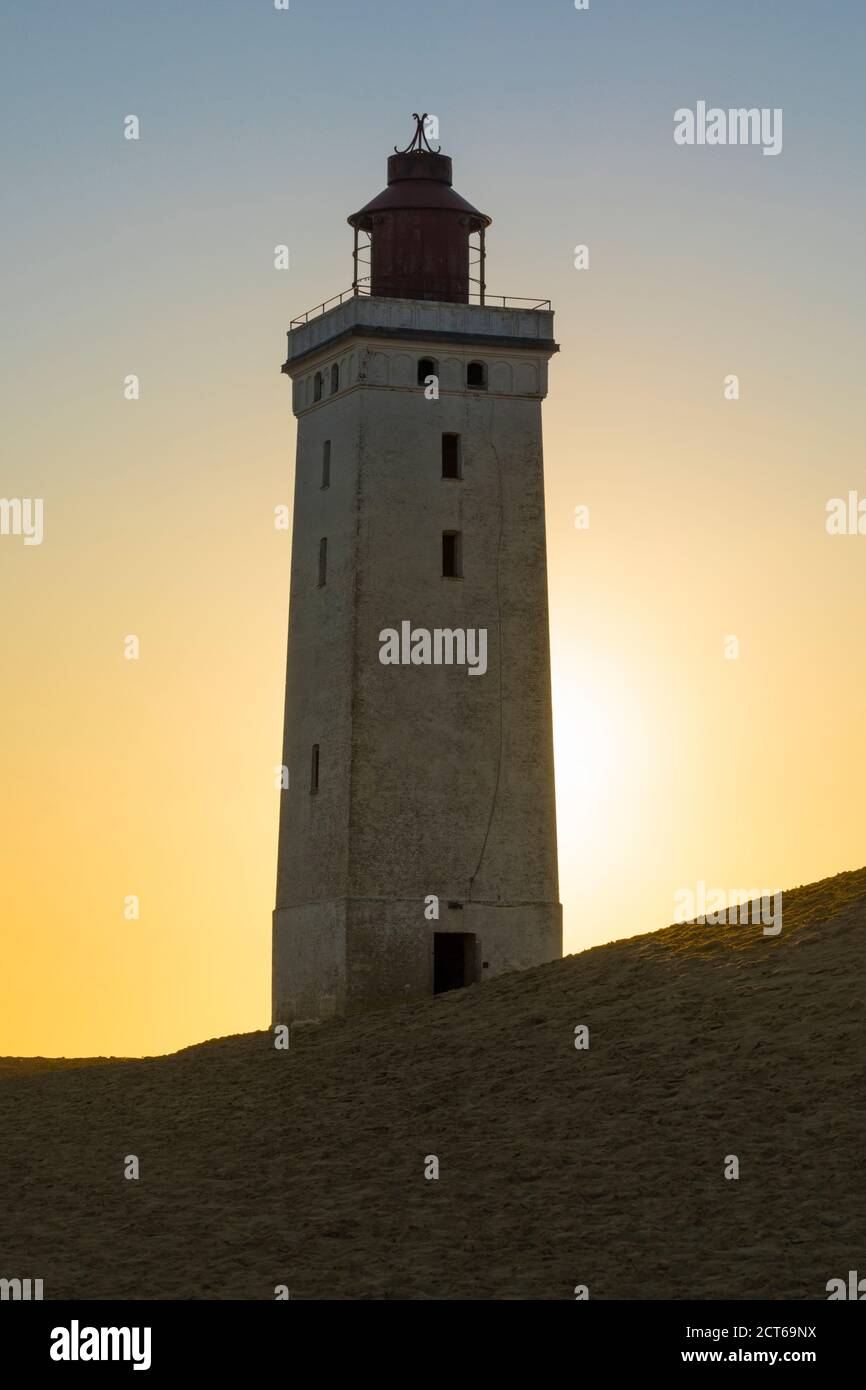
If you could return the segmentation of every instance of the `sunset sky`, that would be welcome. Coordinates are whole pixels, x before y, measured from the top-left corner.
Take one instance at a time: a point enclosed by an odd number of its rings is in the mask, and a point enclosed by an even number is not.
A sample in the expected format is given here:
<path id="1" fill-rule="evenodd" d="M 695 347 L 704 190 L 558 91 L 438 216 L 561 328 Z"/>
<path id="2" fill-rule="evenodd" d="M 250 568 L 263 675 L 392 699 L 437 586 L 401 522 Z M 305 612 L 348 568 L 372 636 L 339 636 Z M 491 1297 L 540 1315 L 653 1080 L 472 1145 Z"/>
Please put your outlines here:
<path id="1" fill-rule="evenodd" d="M 862 79 L 866 10 L 858 1 L 593 0 L 585 13 L 568 0 L 446 0 L 410 8 L 398 0 L 293 0 L 285 13 L 268 0 L 89 0 L 73 5 L 18 0 L 2 16 L 5 199 L 2 496 L 44 498 L 44 543 L 0 535 L 3 626 L 0 1054 L 148 1054 L 267 1025 L 291 533 L 273 528 L 274 507 L 291 502 L 295 429 L 282 363 L 289 319 L 350 285 L 352 234 L 344 219 L 384 187 L 386 154 L 411 139 L 413 110 L 434 112 L 459 192 L 494 218 L 487 239 L 490 292 L 552 299 L 558 343 L 544 419 L 560 871 L 567 952 L 667 924 L 684 887 L 786 888 L 866 863 L 866 535 L 828 536 L 826 502 L 866 488 L 863 452 L 864 181 Z M 697 104 L 783 108 L 784 148 L 774 159 L 754 147 L 677 147 L 673 112 Z M 125 635 L 139 635 L 141 660 L 123 659 Z M 274 245 L 290 246 L 291 269 L 274 269 Z M 141 399 L 124 400 L 124 378 L 139 375 Z M 140 897 L 141 920 L 124 919 L 124 898 Z M 123 139 L 126 115 L 139 116 L 140 140 Z M 574 269 L 575 245 L 589 245 L 590 269 Z M 739 375 L 740 400 L 724 399 L 727 375 Z M 575 507 L 589 507 L 589 529 L 574 529 Z M 739 638 L 739 659 L 725 659 L 728 636 Z"/>

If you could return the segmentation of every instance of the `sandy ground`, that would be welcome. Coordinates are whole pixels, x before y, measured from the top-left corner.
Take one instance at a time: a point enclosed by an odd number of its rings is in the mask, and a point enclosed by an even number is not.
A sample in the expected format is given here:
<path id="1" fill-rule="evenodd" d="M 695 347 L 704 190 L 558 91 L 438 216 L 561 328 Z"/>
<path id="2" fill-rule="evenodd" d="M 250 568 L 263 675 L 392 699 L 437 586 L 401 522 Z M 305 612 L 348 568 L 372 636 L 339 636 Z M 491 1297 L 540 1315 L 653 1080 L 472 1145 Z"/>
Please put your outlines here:
<path id="1" fill-rule="evenodd" d="M 424 1002 L 306 1031 L 279 1053 L 268 1033 L 222 1039 L 167 1057 L 140 1061 L 52 1063 L 32 1059 L 0 1061 L 0 1276 L 43 1277 L 46 1298 L 273 1298 L 275 1285 L 286 1284 L 293 1298 L 453 1299 L 572 1298 L 575 1284 L 588 1285 L 590 1298 L 826 1298 L 826 1280 L 866 1268 L 866 868 L 785 894 L 783 933 L 768 939 L 754 926 L 680 926 L 601 947 L 550 965 Z M 140 1158 L 140 1180 L 122 1178 L 123 1157 Z M 589 1051 L 574 1049 L 575 1024 L 590 1027 Z M 440 1159 L 439 1181 L 424 1179 L 426 1155 Z M 723 1178 L 729 1154 L 739 1158 L 739 1180 Z"/>

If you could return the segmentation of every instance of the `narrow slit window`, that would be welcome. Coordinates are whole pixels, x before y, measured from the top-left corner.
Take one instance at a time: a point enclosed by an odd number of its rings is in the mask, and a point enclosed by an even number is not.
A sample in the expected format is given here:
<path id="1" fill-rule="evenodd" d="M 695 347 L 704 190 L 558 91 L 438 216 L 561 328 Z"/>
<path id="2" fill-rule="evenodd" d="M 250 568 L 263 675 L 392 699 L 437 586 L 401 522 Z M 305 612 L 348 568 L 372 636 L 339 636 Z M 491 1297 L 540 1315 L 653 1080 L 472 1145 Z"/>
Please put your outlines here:
<path id="1" fill-rule="evenodd" d="M 481 362 L 475 361 L 469 363 L 467 367 L 467 388 L 477 390 L 487 390 L 487 374 L 486 365 Z"/>
<path id="2" fill-rule="evenodd" d="M 442 438 L 442 477 L 448 479 L 460 479 L 462 475 L 460 445 L 460 435 L 451 433 L 443 433 Z"/>
<path id="3" fill-rule="evenodd" d="M 325 586 L 327 578 L 327 537 L 320 538 L 319 547 L 318 582 L 319 587 Z"/>
<path id="4" fill-rule="evenodd" d="M 313 394 L 314 402 L 318 402 L 322 399 L 323 387 L 323 380 L 321 372 L 316 372 L 314 378 L 314 387 Z"/>
<path id="5" fill-rule="evenodd" d="M 323 442 L 322 457 L 321 489 L 329 488 L 330 482 L 331 441 L 327 440 Z"/>
<path id="6" fill-rule="evenodd" d="M 443 577 L 451 577 L 455 578 L 462 577 L 462 555 L 461 532 L 447 531 L 442 533 L 442 571 Z"/>
<path id="7" fill-rule="evenodd" d="M 310 789 L 311 794 L 317 792 L 319 787 L 319 775 L 320 749 L 318 744 L 312 745 L 311 764 Z"/>
<path id="8" fill-rule="evenodd" d="M 338 364 L 334 363 L 331 368 L 331 395 L 339 391 L 340 368 Z"/>

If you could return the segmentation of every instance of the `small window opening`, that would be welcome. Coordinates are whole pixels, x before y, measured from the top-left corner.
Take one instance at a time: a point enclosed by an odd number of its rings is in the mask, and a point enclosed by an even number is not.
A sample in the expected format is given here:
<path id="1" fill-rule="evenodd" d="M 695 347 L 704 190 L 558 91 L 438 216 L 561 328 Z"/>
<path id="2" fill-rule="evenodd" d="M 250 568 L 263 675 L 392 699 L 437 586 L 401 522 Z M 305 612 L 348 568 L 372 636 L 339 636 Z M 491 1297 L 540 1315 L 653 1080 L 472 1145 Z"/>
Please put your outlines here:
<path id="1" fill-rule="evenodd" d="M 315 403 L 322 399 L 323 385 L 322 372 L 316 372 L 314 378 L 314 390 L 313 394 Z"/>
<path id="2" fill-rule="evenodd" d="M 462 555 L 461 532 L 448 531 L 442 533 L 442 571 L 443 577 L 462 577 Z"/>
<path id="3" fill-rule="evenodd" d="M 318 792 L 319 782 L 319 745 L 315 743 L 312 747 L 310 790 L 311 794 Z"/>
<path id="4" fill-rule="evenodd" d="M 321 489 L 329 488 L 330 481 L 331 441 L 327 440 L 323 442 L 322 459 Z"/>
<path id="5" fill-rule="evenodd" d="M 333 394 L 339 391 L 339 385 L 340 373 L 338 364 L 334 363 L 331 368 L 331 393 Z"/>
<path id="6" fill-rule="evenodd" d="M 327 537 L 320 538 L 319 549 L 318 582 L 319 587 L 325 586 L 327 577 Z"/>
<path id="7" fill-rule="evenodd" d="M 460 436 L 456 434 L 442 434 L 442 477 L 449 479 L 460 479 L 462 475 L 460 447 Z"/>
<path id="8" fill-rule="evenodd" d="M 417 384 L 421 386 L 426 386 L 428 376 L 438 376 L 438 364 L 435 359 L 423 358 L 417 362 Z"/>
<path id="9" fill-rule="evenodd" d="M 486 364 L 476 361 L 468 363 L 467 370 L 467 387 L 470 389 L 483 390 L 487 390 L 487 375 Z"/>

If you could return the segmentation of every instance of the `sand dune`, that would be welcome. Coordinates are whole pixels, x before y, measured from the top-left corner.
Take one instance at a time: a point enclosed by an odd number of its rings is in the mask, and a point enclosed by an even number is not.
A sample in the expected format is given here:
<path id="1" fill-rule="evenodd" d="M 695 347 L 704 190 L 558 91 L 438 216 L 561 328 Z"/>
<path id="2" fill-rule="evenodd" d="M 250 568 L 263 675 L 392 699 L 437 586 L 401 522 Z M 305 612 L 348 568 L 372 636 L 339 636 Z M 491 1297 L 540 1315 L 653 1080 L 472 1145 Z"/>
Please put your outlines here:
<path id="1" fill-rule="evenodd" d="M 269 1032 L 223 1039 L 155 1060 L 48 1063 L 44 1058 L 0 1061 L 2 1274 L 44 1278 L 46 1298 L 273 1298 L 275 1285 L 287 1284 L 293 1298 L 572 1298 L 575 1284 L 587 1284 L 591 1298 L 826 1298 L 826 1282 L 866 1263 L 866 1017 L 863 1004 L 866 943 L 866 868 L 786 893 L 782 935 L 766 938 L 758 926 L 675 926 L 425 1002 L 305 1031 L 278 1053 Z M 122 1159 L 132 1152 L 141 1160 L 140 1180 L 123 1180 Z M 739 1181 L 724 1180 L 725 1155 L 739 1156 Z M 590 1026 L 589 1051 L 573 1047 L 578 1023 Z M 440 1159 L 439 1181 L 424 1178 L 426 1155 Z"/>

